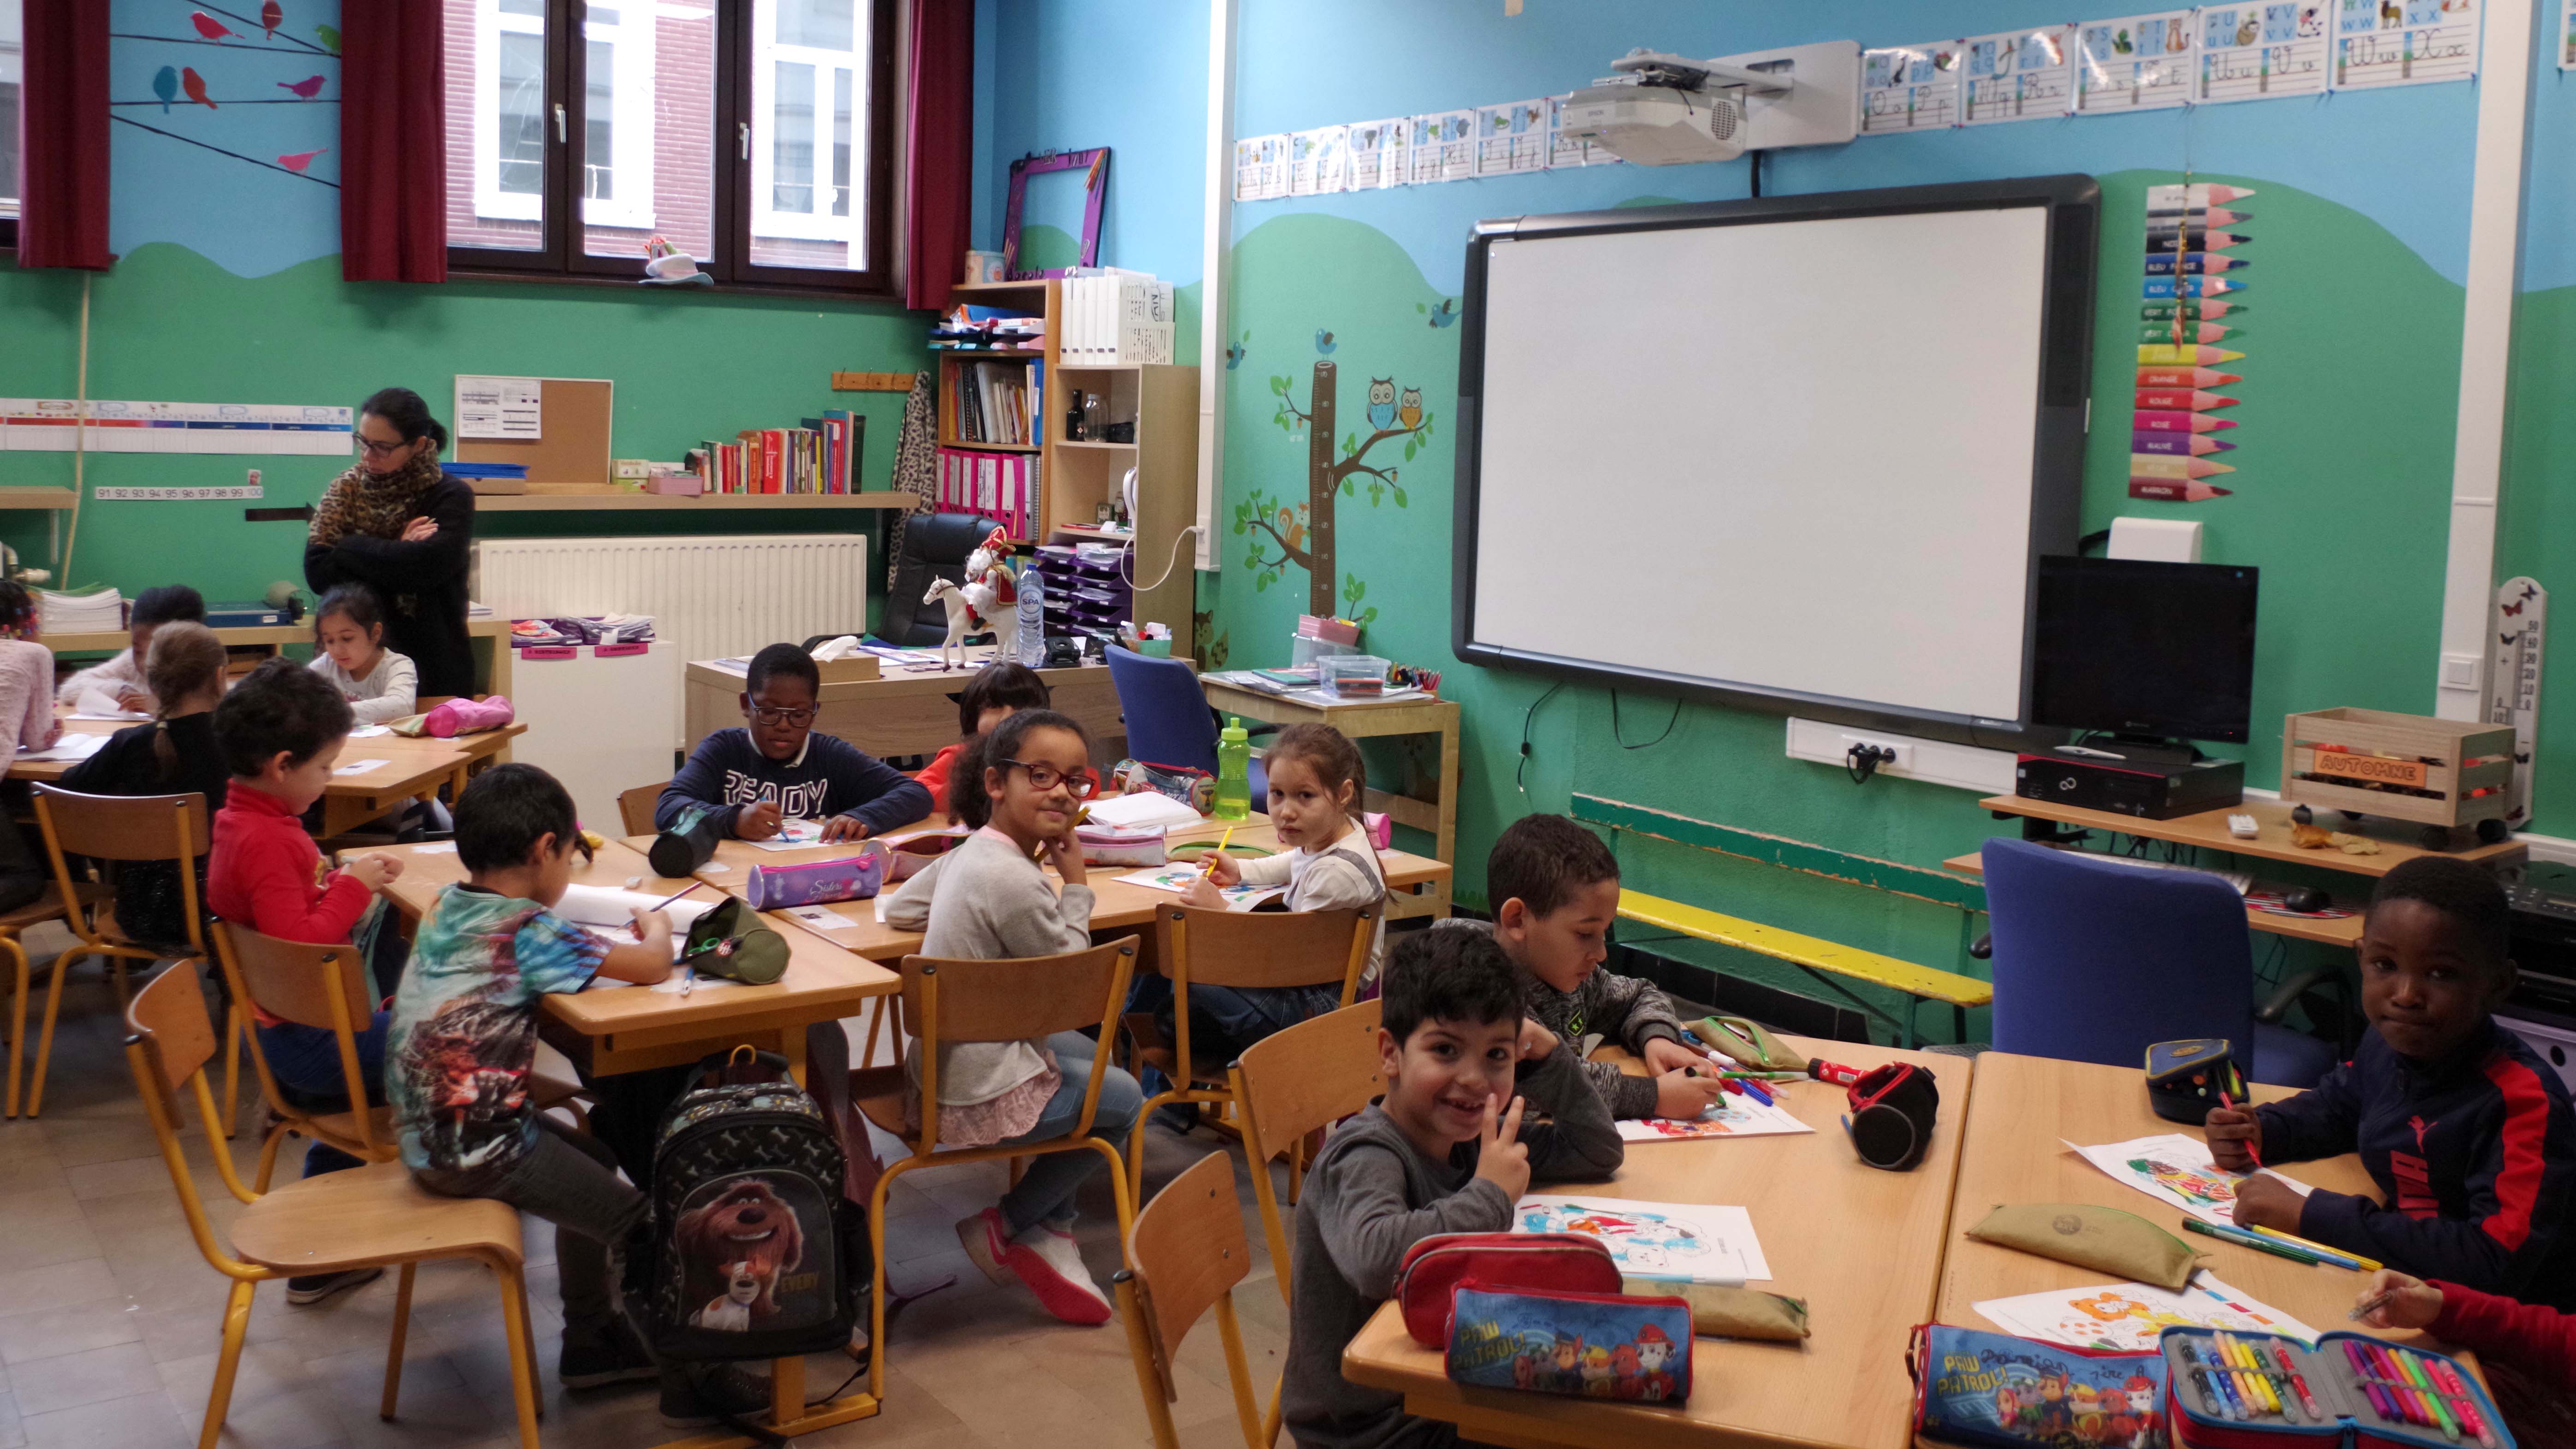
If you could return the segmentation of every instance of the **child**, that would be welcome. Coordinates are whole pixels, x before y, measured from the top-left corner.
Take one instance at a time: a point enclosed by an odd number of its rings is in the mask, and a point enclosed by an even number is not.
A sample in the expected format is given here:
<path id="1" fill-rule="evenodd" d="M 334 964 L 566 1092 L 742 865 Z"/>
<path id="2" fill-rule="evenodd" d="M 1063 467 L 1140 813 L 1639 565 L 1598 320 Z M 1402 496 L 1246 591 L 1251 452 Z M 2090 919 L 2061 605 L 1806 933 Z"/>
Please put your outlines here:
<path id="1" fill-rule="evenodd" d="M 53 655 L 35 636 L 42 630 L 38 610 L 26 587 L 15 580 L 0 580 L 0 736 L 20 751 L 44 749 L 55 743 L 61 730 L 53 709 Z M 10 816 L 24 811 L 24 786 L 13 787 L 11 808 L 0 811 L 0 912 L 14 910 L 41 897 L 51 881 L 50 870 Z"/>
<path id="2" fill-rule="evenodd" d="M 205 602 L 196 589 L 181 584 L 148 588 L 134 598 L 129 615 L 129 648 L 101 664 L 72 674 L 55 689 L 55 700 L 66 706 L 76 705 L 82 694 L 94 686 L 116 699 L 122 709 L 148 711 L 153 707 L 143 673 L 154 633 L 161 625 L 174 622 L 203 622 L 206 616 Z"/>
<path id="3" fill-rule="evenodd" d="M 351 706 L 356 725 L 379 724 L 416 713 L 416 667 L 408 657 L 383 647 L 385 629 L 380 602 L 366 585 L 353 583 L 337 586 L 323 596 L 315 611 L 317 653 L 309 667 L 335 686 Z"/>
<path id="4" fill-rule="evenodd" d="M 1277 734 L 1266 755 L 1269 818 L 1283 849 L 1280 853 L 1241 863 L 1223 854 L 1212 856 L 1207 874 L 1183 896 L 1188 905 L 1223 908 L 1220 886 L 1286 886 L 1284 904 L 1290 911 L 1314 911 L 1373 905 L 1386 899 L 1384 874 L 1358 813 L 1365 786 L 1364 764 L 1356 744 L 1328 724 L 1292 724 Z M 1341 1005 L 1338 984 L 1271 989 L 1192 985 L 1191 994 L 1193 1049 L 1215 1060 L 1230 1061 L 1254 1041 Z M 1379 920 L 1361 979 L 1363 990 L 1376 983 L 1385 952 L 1384 919 Z M 1161 1007 L 1168 1026 L 1169 1002 Z"/>
<path id="5" fill-rule="evenodd" d="M 1514 1205 L 1533 1179 L 1605 1180 L 1619 1169 L 1624 1149 L 1599 1095 L 1589 1087 L 1572 1054 L 1547 1032 L 1525 1032 L 1514 964 L 1482 933 L 1432 930 L 1408 934 L 1395 949 L 1386 976 L 1378 1041 L 1386 1093 L 1333 1134 L 1310 1167 L 1297 1212 L 1292 1254 L 1290 1342 L 1282 1392 L 1284 1422 L 1300 1445 L 1353 1449 L 1399 1444 L 1413 1449 L 1457 1443 L 1454 1427 L 1405 1415 L 1400 1393 L 1350 1383 L 1340 1372 L 1343 1349 L 1394 1289 L 1404 1252 L 1433 1233 L 1509 1230 Z M 1523 1127 L 1524 1106 L 1553 1120 Z"/>
<path id="6" fill-rule="evenodd" d="M 392 1014 L 386 1083 L 405 1164 L 424 1188 L 444 1196 L 493 1198 L 554 1223 L 565 1325 L 559 1376 L 568 1386 L 581 1387 L 654 1375 L 651 1358 L 611 1305 L 610 1256 L 647 1212 L 643 1194 L 620 1180 L 608 1147 L 534 1110 L 526 1094 L 542 995 L 580 991 L 596 977 L 649 985 L 669 978 L 673 957 L 671 923 L 664 912 L 634 909 L 633 939 L 614 942 L 552 912 L 570 885 L 575 851 L 587 856 L 569 793 L 541 768 L 515 762 L 492 767 L 470 784 L 455 804 L 455 845 L 467 880 L 442 889 L 422 919 Z M 662 1415 L 673 1424 L 712 1422 L 716 1410 L 751 1414 L 767 1404 L 765 1390 L 738 1371 L 695 1377 L 664 1374 Z"/>
<path id="7" fill-rule="evenodd" d="M 821 819 L 823 842 L 856 841 L 920 820 L 931 812 L 931 793 L 900 772 L 832 736 L 812 734 L 820 688 L 819 669 L 802 648 L 784 643 L 764 647 L 750 661 L 740 702 L 748 727 L 716 731 L 701 742 L 658 800 L 655 819 L 657 830 L 687 829 L 712 817 L 721 833 L 747 841 L 771 838 L 787 820 Z"/>
<path id="8" fill-rule="evenodd" d="M 2297 1234 L 2417 1273 L 2559 1309 L 2576 1308 L 2576 1251 L 2567 1222 L 2576 1202 L 2576 1123 L 2565 1086 L 2520 1038 L 2496 1024 L 2489 1013 L 2513 991 L 2517 972 L 2508 957 L 2508 903 L 2502 887 L 2486 871 L 2457 859 L 2425 855 L 2391 869 L 2374 888 L 2359 953 L 2364 1011 L 2373 1028 L 2352 1060 L 2330 1072 L 2313 1090 L 2259 1108 L 2213 1111 L 2204 1126 L 2213 1158 L 2230 1172 L 2356 1152 L 2389 1205 L 2322 1189 L 2303 1197 L 2279 1178 L 2259 1174 L 2238 1185 L 2236 1221 Z"/>
<path id="9" fill-rule="evenodd" d="M 949 775 L 960 755 L 978 738 L 1020 709 L 1045 709 L 1051 707 L 1051 691 L 1034 669 L 1013 661 L 989 663 L 975 675 L 958 698 L 961 742 L 943 747 L 913 779 L 930 793 L 934 811 L 950 812 Z"/>
<path id="10" fill-rule="evenodd" d="M 2359 1291 L 2359 1304 L 2379 1303 L 2361 1321 L 2379 1330 L 2420 1329 L 2445 1343 L 2477 1354 L 2502 1412 L 2520 1442 L 2527 1446 L 2576 1444 L 2576 1315 L 2530 1305 L 2441 1281 L 2427 1282 L 2383 1268 Z"/>
<path id="11" fill-rule="evenodd" d="M 980 778 L 990 819 L 939 861 L 937 894 L 930 896 L 920 955 L 981 960 L 1048 956 L 1087 948 L 1093 897 L 1072 827 L 1079 800 L 1091 793 L 1087 736 L 1074 720 L 1045 709 L 1015 712 L 979 740 L 964 764 Z M 1065 1136 L 1079 1114 L 1093 1060 L 1103 1045 L 1071 1030 L 1043 1040 L 948 1045 L 939 1048 L 939 1141 L 967 1147 Z M 1076 1190 L 1104 1164 L 1097 1152 L 1039 1154 L 997 1206 L 960 1221 L 956 1230 L 969 1255 L 997 1285 L 1016 1275 L 1052 1314 L 1067 1322 L 1098 1326 L 1111 1318 L 1110 1304 L 1083 1263 L 1071 1234 Z M 1105 1071 L 1090 1134 L 1121 1151 L 1141 1109 L 1142 1093 L 1133 1076 L 1113 1066 Z M 898 897 L 927 895 L 928 873 L 907 882 Z M 1033 858 L 1040 853 L 1064 882 L 1059 894 Z"/>
<path id="12" fill-rule="evenodd" d="M 1695 1118 L 1723 1091 L 1706 1055 L 1682 1043 L 1680 1022 L 1667 996 L 1648 981 L 1599 971 L 1620 894 L 1618 863 L 1598 837 L 1565 816 L 1538 813 L 1515 822 L 1499 836 L 1488 857 L 1488 897 L 1496 903 L 1492 924 L 1457 917 L 1437 924 L 1442 928 L 1489 931 L 1518 969 L 1528 1017 L 1557 1036 L 1607 1103 L 1614 1118 Z M 1623 1045 L 1643 1059 L 1653 1076 L 1623 1076 L 1615 1064 L 1585 1060 L 1603 1039 Z"/>
<path id="13" fill-rule="evenodd" d="M 202 796 L 209 823 L 226 801 L 229 775 L 213 729 L 213 712 L 225 694 L 227 653 L 219 638 L 203 624 L 182 621 L 159 625 L 148 650 L 145 678 L 150 696 L 159 702 L 157 721 L 120 730 L 62 777 L 63 789 L 94 795 L 143 796 L 195 793 Z M 169 861 L 111 862 L 117 927 L 130 939 L 183 952 L 189 935 L 179 874 Z M 202 888 L 205 862 L 196 862 Z"/>

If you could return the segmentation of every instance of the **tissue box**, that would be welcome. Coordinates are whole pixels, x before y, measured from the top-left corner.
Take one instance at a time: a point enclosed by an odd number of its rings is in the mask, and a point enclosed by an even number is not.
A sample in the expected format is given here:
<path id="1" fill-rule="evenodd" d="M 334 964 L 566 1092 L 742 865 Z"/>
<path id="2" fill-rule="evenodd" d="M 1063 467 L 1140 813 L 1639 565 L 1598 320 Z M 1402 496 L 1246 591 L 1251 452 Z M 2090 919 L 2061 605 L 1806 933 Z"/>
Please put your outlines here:
<path id="1" fill-rule="evenodd" d="M 705 480 L 697 474 L 688 472 L 672 473 L 665 472 L 647 475 L 642 485 L 643 493 L 666 496 L 699 496 L 705 492 Z"/>
<path id="2" fill-rule="evenodd" d="M 752 908 L 762 911 L 867 898 L 878 894 L 887 876 L 889 851 L 878 845 L 859 855 L 829 860 L 751 867 L 746 882 L 746 896 Z"/>

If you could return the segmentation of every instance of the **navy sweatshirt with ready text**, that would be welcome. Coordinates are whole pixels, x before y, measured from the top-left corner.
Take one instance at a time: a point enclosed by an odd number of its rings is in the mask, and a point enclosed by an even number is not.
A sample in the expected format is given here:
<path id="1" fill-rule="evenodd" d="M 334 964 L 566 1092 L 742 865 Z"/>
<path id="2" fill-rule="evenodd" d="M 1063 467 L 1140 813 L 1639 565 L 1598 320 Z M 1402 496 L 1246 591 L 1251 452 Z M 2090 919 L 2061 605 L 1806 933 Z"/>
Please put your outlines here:
<path id="1" fill-rule="evenodd" d="M 727 838 L 733 834 L 733 820 L 744 806 L 763 800 L 776 802 L 784 819 L 820 819 L 847 814 L 865 823 L 876 835 L 928 817 L 934 808 L 928 791 L 903 773 L 834 736 L 815 732 L 796 756 L 779 762 L 762 754 L 745 727 L 718 730 L 702 741 L 660 796 L 655 811 L 656 829 L 669 830 L 692 805 L 713 810 Z"/>
<path id="2" fill-rule="evenodd" d="M 2564 1085 L 2524 1042 L 2489 1019 L 2445 1060 L 2419 1063 L 2394 1052 L 2376 1032 L 2366 1035 L 2353 1060 L 2334 1069 L 2312 1091 L 2258 1108 L 2263 1161 L 2273 1165 L 2356 1152 L 2387 1203 L 2318 1189 L 2305 1202 L 2298 1233 L 2370 1257 L 2401 1271 L 2562 1309 L 2576 1308 L 2576 1249 L 2568 1216 L 2576 1209 L 2576 1120 Z"/>

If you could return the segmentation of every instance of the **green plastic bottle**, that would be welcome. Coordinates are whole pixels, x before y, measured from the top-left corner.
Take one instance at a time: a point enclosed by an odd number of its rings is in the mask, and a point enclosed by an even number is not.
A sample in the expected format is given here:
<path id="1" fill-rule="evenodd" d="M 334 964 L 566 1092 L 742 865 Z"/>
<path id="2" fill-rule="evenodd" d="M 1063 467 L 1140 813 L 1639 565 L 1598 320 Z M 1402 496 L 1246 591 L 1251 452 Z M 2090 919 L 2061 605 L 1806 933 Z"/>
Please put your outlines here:
<path id="1" fill-rule="evenodd" d="M 1245 819 L 1250 815 L 1249 758 L 1248 734 L 1239 718 L 1229 716 L 1226 727 L 1220 732 L 1214 814 L 1216 818 L 1237 821 Z"/>

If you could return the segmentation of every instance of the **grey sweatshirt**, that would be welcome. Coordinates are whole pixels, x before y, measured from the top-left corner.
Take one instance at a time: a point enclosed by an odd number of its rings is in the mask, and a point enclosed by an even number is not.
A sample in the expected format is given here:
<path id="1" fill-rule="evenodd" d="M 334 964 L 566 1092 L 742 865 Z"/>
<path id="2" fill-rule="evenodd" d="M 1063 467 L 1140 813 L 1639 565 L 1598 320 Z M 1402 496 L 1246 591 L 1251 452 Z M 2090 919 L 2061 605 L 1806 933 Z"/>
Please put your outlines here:
<path id="1" fill-rule="evenodd" d="M 977 832 L 935 862 L 940 880 L 924 914 L 923 955 L 943 958 L 992 959 L 1048 956 L 1087 948 L 1094 895 L 1087 885 L 1066 884 L 1059 893 L 1046 874 L 1006 837 L 988 830 Z M 951 1106 L 971 1105 L 995 1098 L 1046 1070 L 1041 1041 L 955 1044 L 940 1050 L 938 1082 L 940 1103 Z M 930 874 L 926 872 L 906 882 L 896 899 L 931 895 Z M 906 1057 L 917 1079 L 919 1053 Z"/>
<path id="2" fill-rule="evenodd" d="M 1642 979 L 1596 970 L 1571 992 L 1559 992 L 1516 963 L 1526 1014 L 1554 1031 L 1581 1064 L 1582 1071 L 1607 1103 L 1614 1119 L 1642 1119 L 1656 1116 L 1656 1079 L 1622 1074 L 1616 1064 L 1584 1060 L 1604 1041 L 1613 1041 L 1642 1056 L 1646 1043 L 1658 1036 L 1680 1042 L 1682 1026 L 1669 998 L 1658 987 Z M 1451 917 L 1435 923 L 1435 928 L 1493 932 L 1492 922 Z"/>
<path id="3" fill-rule="evenodd" d="M 1394 1289 L 1404 1254 L 1431 1234 L 1508 1230 L 1514 1205 L 1495 1184 L 1475 1178 L 1477 1142 L 1458 1143 L 1444 1162 L 1424 1156 L 1383 1111 L 1381 1100 L 1336 1130 L 1311 1167 L 1298 1207 L 1292 1251 L 1291 1339 L 1283 1387 L 1283 1419 L 1297 1443 L 1310 1449 L 1424 1449 L 1456 1442 L 1454 1426 L 1404 1414 L 1401 1394 L 1351 1383 L 1340 1373 L 1342 1351 Z M 1523 1074 L 1516 1088 L 1529 1104 L 1519 1139 L 1528 1146 L 1532 1180 L 1606 1180 L 1623 1161 L 1623 1146 L 1609 1115 L 1570 1055 L 1560 1049 Z M 1528 1124 L 1538 1110 L 1553 1120 Z"/>

